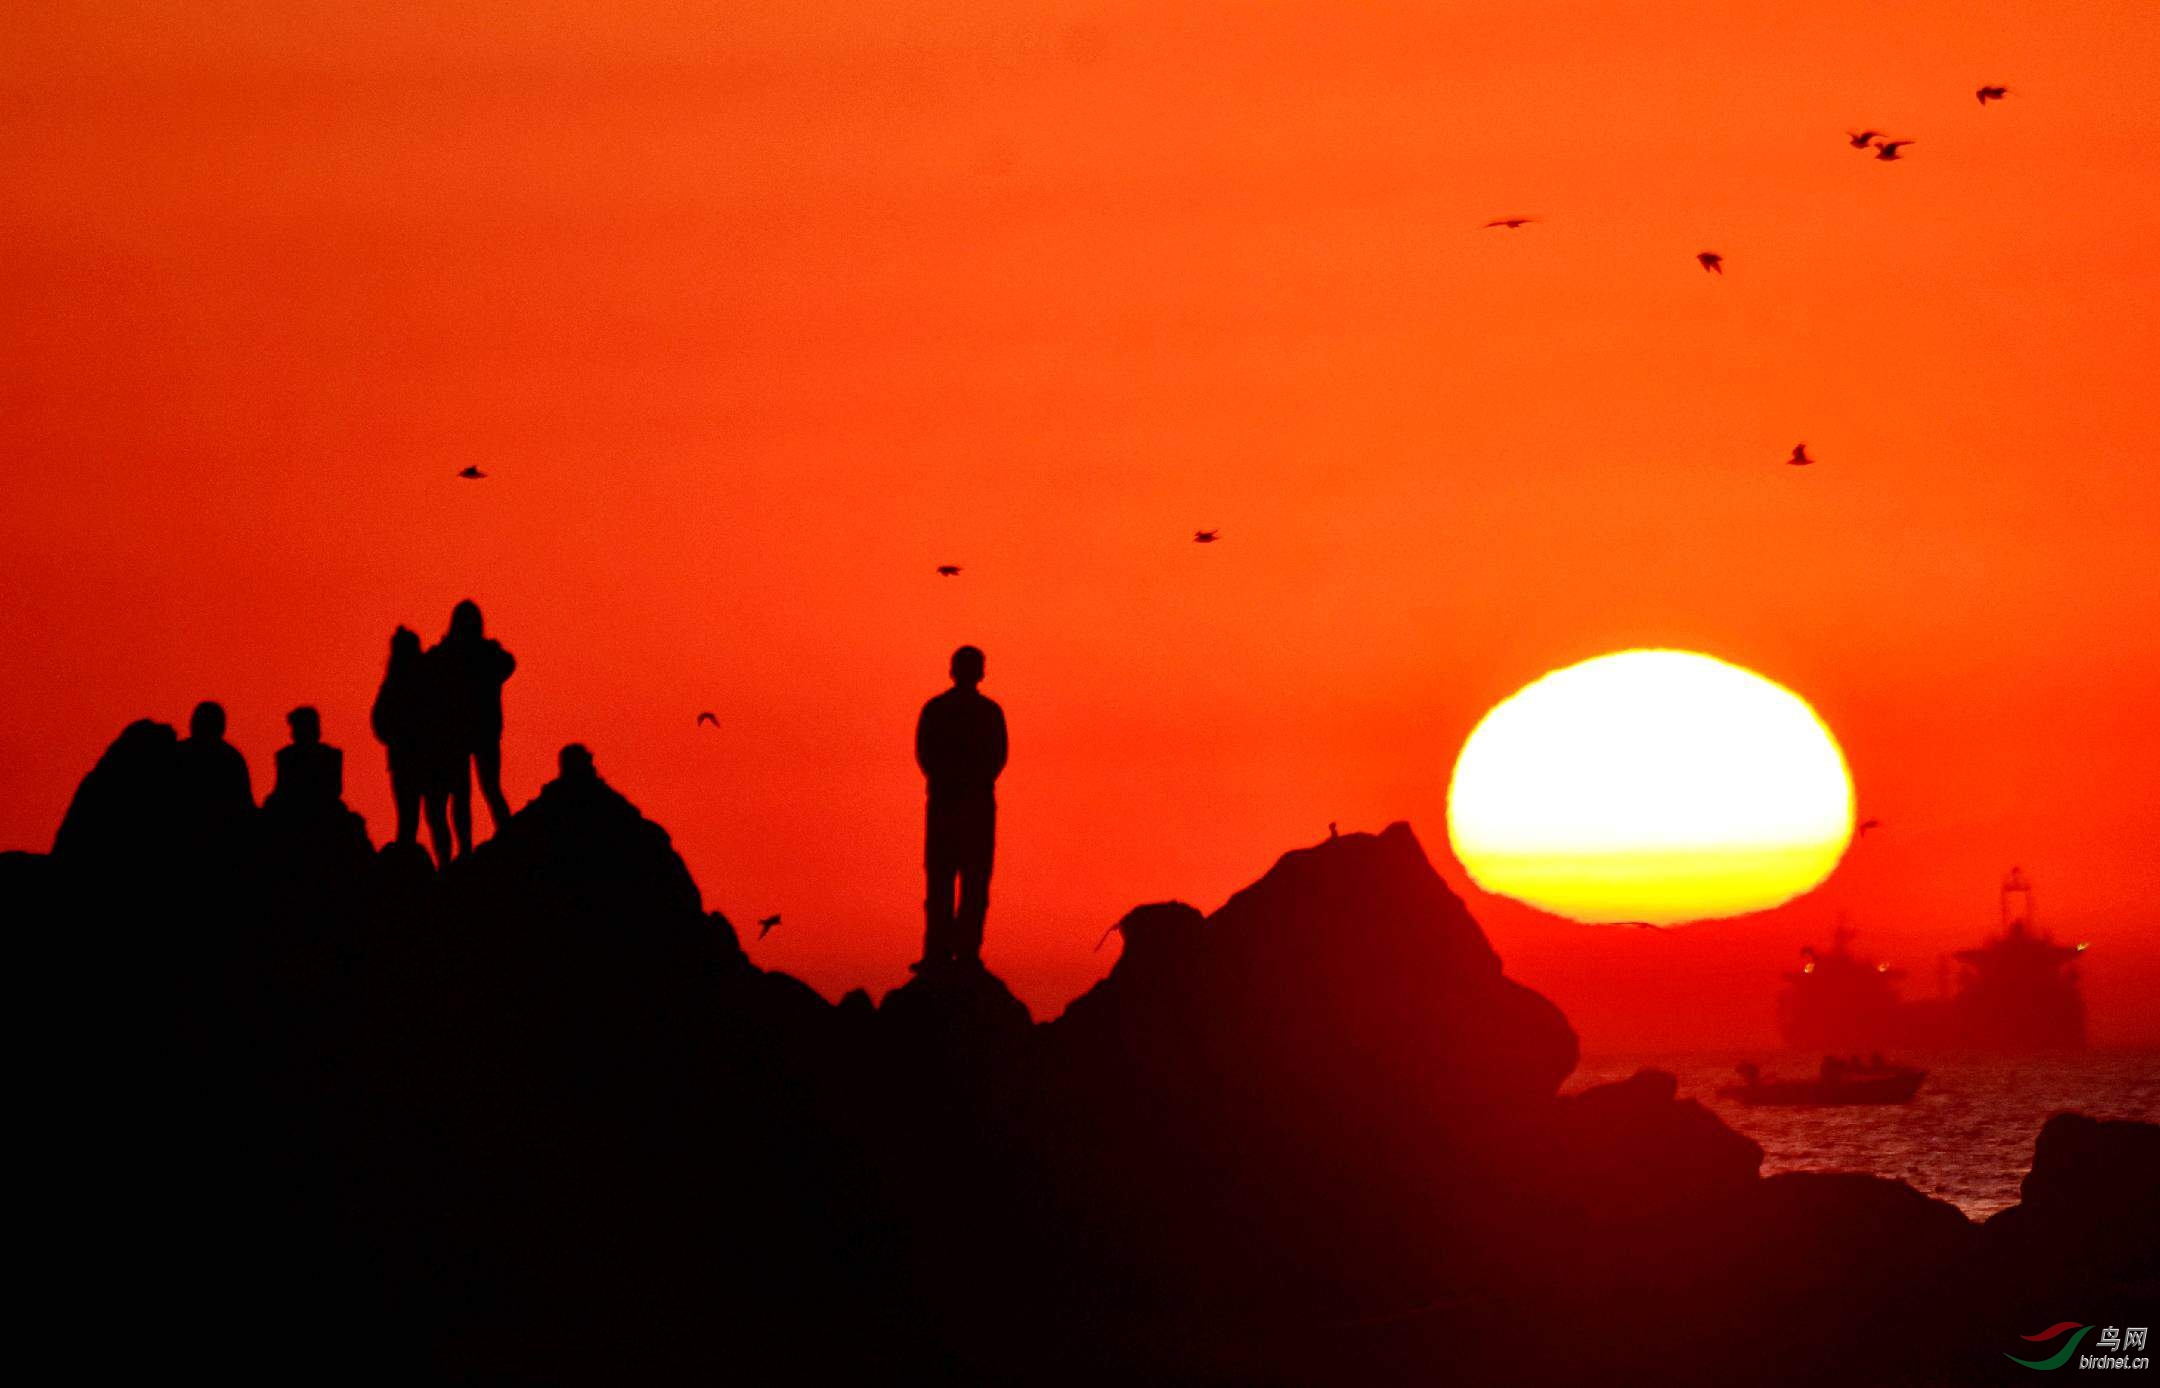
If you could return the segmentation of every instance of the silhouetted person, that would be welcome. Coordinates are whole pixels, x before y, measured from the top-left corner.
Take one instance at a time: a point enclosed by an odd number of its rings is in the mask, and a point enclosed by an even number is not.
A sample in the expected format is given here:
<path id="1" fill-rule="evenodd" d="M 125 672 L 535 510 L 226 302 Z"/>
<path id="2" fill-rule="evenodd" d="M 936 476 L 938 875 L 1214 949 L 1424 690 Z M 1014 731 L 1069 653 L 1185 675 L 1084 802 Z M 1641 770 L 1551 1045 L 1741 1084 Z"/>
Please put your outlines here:
<path id="1" fill-rule="evenodd" d="M 589 748 L 580 743 L 569 743 L 560 749 L 558 755 L 558 778 L 566 787 L 579 788 L 589 787 L 600 783 L 595 759 Z"/>
<path id="2" fill-rule="evenodd" d="M 472 847 L 471 772 L 476 775 L 496 832 L 500 832 L 511 816 L 501 785 L 502 686 L 515 671 L 515 659 L 501 644 L 486 636 L 481 609 L 469 599 L 455 606 L 446 636 L 427 655 L 445 715 L 452 751 L 449 781 L 450 808 L 459 853 L 469 853 Z"/>
<path id="3" fill-rule="evenodd" d="M 213 700 L 197 704 L 190 718 L 189 735 L 177 743 L 177 765 L 181 794 L 191 817 L 183 829 L 202 839 L 221 839 L 242 824 L 255 809 L 250 772 L 243 754 L 225 739 L 227 720 L 224 708 Z"/>
<path id="4" fill-rule="evenodd" d="M 916 759 L 927 781 L 925 860 L 927 886 L 924 952 L 915 968 L 921 972 L 950 964 L 979 966 L 994 854 L 996 810 L 994 786 L 1009 757 L 1007 731 L 1001 707 L 978 691 L 986 667 L 982 651 L 963 645 L 951 657 L 952 687 L 925 703 L 916 730 Z"/>
<path id="5" fill-rule="evenodd" d="M 127 864 L 140 869 L 146 860 L 162 864 L 176 849 L 174 825 L 190 815 L 178 762 L 179 740 L 172 726 L 142 718 L 128 725 L 80 782 L 56 835 L 52 853 L 57 860 L 91 868 Z"/>
<path id="6" fill-rule="evenodd" d="M 330 890 L 370 864 L 374 853 L 363 819 L 343 802 L 343 751 L 322 741 L 320 718 L 314 707 L 300 706 L 286 715 L 292 741 L 275 754 L 276 781 L 262 805 L 263 838 L 285 881 L 317 891 Z"/>
<path id="7" fill-rule="evenodd" d="M 283 816 L 324 817 L 342 810 L 342 750 L 322 743 L 319 713 L 311 706 L 294 708 L 286 717 L 293 742 L 275 753 L 276 781 L 270 794 L 265 799 L 264 810 Z"/>
<path id="8" fill-rule="evenodd" d="M 528 810 L 539 810 L 537 823 L 559 825 L 567 822 L 579 825 L 581 839 L 597 811 L 604 819 L 622 816 L 637 819 L 636 809 L 599 774 L 593 752 L 582 743 L 568 743 L 558 751 L 556 779 L 544 785 Z M 595 850 L 596 845 L 584 839 L 581 851 Z"/>
<path id="9" fill-rule="evenodd" d="M 453 758 L 460 755 L 448 728 L 448 717 L 434 679 L 434 668 L 425 658 L 419 635 L 401 625 L 392 636 L 389 661 L 371 713 L 371 729 L 386 749 L 396 815 L 396 844 L 408 846 L 416 844 L 421 806 L 424 802 L 437 865 L 447 864 L 454 848 L 448 813 Z"/>

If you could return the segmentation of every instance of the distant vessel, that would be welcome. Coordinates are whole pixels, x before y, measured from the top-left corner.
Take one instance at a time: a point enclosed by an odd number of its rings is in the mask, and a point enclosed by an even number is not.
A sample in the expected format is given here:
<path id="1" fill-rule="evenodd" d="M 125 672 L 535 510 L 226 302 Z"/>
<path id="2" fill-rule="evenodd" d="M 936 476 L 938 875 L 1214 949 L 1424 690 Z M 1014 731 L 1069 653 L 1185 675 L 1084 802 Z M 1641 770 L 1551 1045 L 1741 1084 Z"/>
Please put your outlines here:
<path id="1" fill-rule="evenodd" d="M 1751 1062 L 1737 1067 L 1743 1082 L 1718 1088 L 1717 1097 L 1735 1099 L 1749 1106 L 1838 1106 L 1900 1104 L 1912 1102 L 1927 1072 L 1918 1069 L 1884 1064 L 1878 1056 L 1866 1063 L 1849 1064 L 1827 1056 L 1818 1080 L 1765 1080 Z"/>
<path id="2" fill-rule="evenodd" d="M 2013 867 L 2001 891 L 2003 932 L 1981 947 L 1956 952 L 1963 973 L 1951 1016 L 1960 1044 L 2005 1050 L 2082 1049 L 2086 1046 L 2086 1016 L 2075 963 L 2088 946 L 2062 944 L 2035 929 L 2032 889 L 2021 870 Z"/>
<path id="3" fill-rule="evenodd" d="M 1779 1033 L 1789 1047 L 1807 1051 L 1845 1051 L 1910 1045 L 1907 1005 L 1898 996 L 1897 982 L 1903 975 L 1886 964 L 1861 956 L 1850 948 L 1855 931 L 1842 923 L 1835 929 L 1831 946 L 1821 951 L 1811 945 L 1800 950 L 1804 962 L 1797 972 L 1785 975 L 1785 986 L 1778 1000 Z"/>
<path id="4" fill-rule="evenodd" d="M 1957 962 L 1955 995 L 1920 1001 L 1903 1001 L 1897 988 L 1903 972 L 1852 950 L 1853 930 L 1840 924 L 1827 951 L 1804 947 L 1802 969 L 1787 975 L 1778 1006 L 1779 1030 L 1787 1045 L 1804 1050 L 1845 1051 L 1884 1048 L 1964 1048 L 2009 1051 L 2085 1049 L 2086 1021 L 2076 964 L 2088 946 L 2061 944 L 2035 927 L 2032 886 L 2020 868 L 2012 868 L 2000 887 L 2001 934 L 1942 960 L 1942 983 L 1946 985 L 1951 959 Z"/>

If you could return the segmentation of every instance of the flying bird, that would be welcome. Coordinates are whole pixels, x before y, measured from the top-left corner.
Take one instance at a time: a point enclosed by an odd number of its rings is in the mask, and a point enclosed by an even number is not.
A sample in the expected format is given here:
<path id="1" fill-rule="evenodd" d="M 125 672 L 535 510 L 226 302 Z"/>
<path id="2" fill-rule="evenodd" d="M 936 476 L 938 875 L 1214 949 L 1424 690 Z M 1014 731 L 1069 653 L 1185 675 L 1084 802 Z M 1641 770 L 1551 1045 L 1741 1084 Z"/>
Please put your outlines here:
<path id="1" fill-rule="evenodd" d="M 948 578 L 958 576 L 962 571 L 961 566 L 947 564 L 936 566 L 936 573 L 940 576 Z"/>
<path id="2" fill-rule="evenodd" d="M 1876 146 L 1877 153 L 1876 158 L 1882 161 L 1895 161 L 1901 157 L 1898 152 L 1902 147 L 1917 142 L 1912 140 L 1880 141 Z"/>
<path id="3" fill-rule="evenodd" d="M 1719 253 L 1706 251 L 1697 254 L 1696 258 L 1706 272 L 1722 275 L 1723 256 Z"/>
<path id="4" fill-rule="evenodd" d="M 459 478 L 469 480 L 478 480 L 486 478 L 488 475 L 476 466 L 468 465 L 456 474 Z"/>
<path id="5" fill-rule="evenodd" d="M 1869 129 L 1856 132 L 1847 132 L 1850 146 L 1856 149 L 1864 150 L 1870 147 L 1873 141 L 1883 133 Z"/>
<path id="6" fill-rule="evenodd" d="M 1999 85 L 1984 85 L 1977 89 L 1976 97 L 1980 105 L 1984 106 L 1992 100 L 2001 100 L 2009 94 L 2009 88 Z"/>
<path id="7" fill-rule="evenodd" d="M 1483 225 L 1482 229 L 1502 228 L 1507 229 L 1518 229 L 1540 219 L 1533 217 L 1513 217 L 1492 220 Z"/>
<path id="8" fill-rule="evenodd" d="M 1870 818 L 1860 822 L 1856 827 L 1855 836 L 1857 837 L 1865 834 L 1870 831 L 1881 827 L 1881 820 L 1874 818 Z"/>
<path id="9" fill-rule="evenodd" d="M 1217 543 L 1219 536 L 1219 531 L 1212 529 L 1207 530 L 1195 530 L 1193 540 L 1195 544 L 1208 544 Z"/>
<path id="10" fill-rule="evenodd" d="M 1795 445 L 1790 456 L 1786 461 L 1789 466 L 1806 466 L 1811 465 L 1816 461 L 1806 453 L 1806 446 L 1804 442 Z"/>
<path id="11" fill-rule="evenodd" d="M 703 711 L 697 714 L 695 722 L 697 726 L 710 725 L 718 729 L 719 723 L 716 715 L 709 711 Z"/>
<path id="12" fill-rule="evenodd" d="M 758 924 L 760 928 L 759 939 L 762 940 L 774 928 L 781 924 L 782 916 L 778 913 L 759 919 Z"/>

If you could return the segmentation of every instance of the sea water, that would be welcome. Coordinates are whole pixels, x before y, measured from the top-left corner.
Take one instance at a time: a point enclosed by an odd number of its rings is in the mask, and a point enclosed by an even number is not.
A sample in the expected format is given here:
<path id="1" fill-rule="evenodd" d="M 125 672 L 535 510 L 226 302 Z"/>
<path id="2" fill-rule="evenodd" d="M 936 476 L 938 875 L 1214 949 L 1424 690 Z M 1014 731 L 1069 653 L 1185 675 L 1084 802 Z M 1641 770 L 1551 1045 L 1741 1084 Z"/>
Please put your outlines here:
<path id="1" fill-rule="evenodd" d="M 1714 1096 L 1717 1087 L 1738 1082 L 1732 1066 L 1741 1059 L 1756 1061 L 1765 1079 L 1815 1079 L 1822 1055 L 1774 1052 L 1669 1056 L 1589 1056 L 1562 1088 L 1565 1093 L 1624 1078 L 1645 1067 L 1670 1071 L 1679 1081 L 1680 1097 L 1700 1100 L 1729 1125 L 1762 1145 L 1764 1175 L 1798 1171 L 1860 1171 L 1896 1178 L 1929 1195 L 1954 1203 L 1977 1221 L 2017 1202 L 2039 1129 L 2051 1114 L 2068 1110 L 2099 1118 L 2160 1122 L 2160 1051 L 2097 1051 L 2032 1055 L 1921 1054 L 1885 1056 L 1890 1063 L 1924 1068 L 1928 1075 L 1911 1104 L 1837 1107 L 1751 1107 Z"/>

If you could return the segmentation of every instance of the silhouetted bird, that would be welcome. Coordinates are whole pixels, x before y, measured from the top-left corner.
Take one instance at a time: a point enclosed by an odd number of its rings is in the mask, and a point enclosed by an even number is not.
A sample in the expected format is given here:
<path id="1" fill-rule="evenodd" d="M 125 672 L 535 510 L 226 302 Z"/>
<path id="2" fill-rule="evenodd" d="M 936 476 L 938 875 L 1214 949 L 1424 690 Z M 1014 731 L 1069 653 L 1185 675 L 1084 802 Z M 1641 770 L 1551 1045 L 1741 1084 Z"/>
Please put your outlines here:
<path id="1" fill-rule="evenodd" d="M 1883 161 L 1895 161 L 1901 157 L 1898 151 L 1903 147 L 1916 142 L 1912 140 L 1879 142 L 1876 147 L 1877 152 L 1876 159 Z"/>
<path id="2" fill-rule="evenodd" d="M 1788 465 L 1797 466 L 1805 466 L 1812 465 L 1815 461 L 1806 453 L 1806 444 L 1803 442 L 1796 445 L 1787 461 Z"/>
<path id="3" fill-rule="evenodd" d="M 757 923 L 760 928 L 759 937 L 760 941 L 774 928 L 782 923 L 782 917 L 779 913 L 758 919 Z"/>
<path id="4" fill-rule="evenodd" d="M 457 474 L 459 478 L 469 480 L 480 480 L 485 478 L 489 475 L 477 467 L 468 465 Z"/>
<path id="5" fill-rule="evenodd" d="M 1980 105 L 1984 106 L 1992 100 L 2001 100 L 2009 94 L 2009 88 L 1999 85 L 1986 85 L 1977 89 L 1976 97 Z"/>
<path id="6" fill-rule="evenodd" d="M 1528 224 L 1540 220 L 1533 217 L 1515 217 L 1509 218 L 1496 219 L 1483 225 L 1483 229 L 1503 228 L 1508 229 L 1519 229 Z"/>
<path id="7" fill-rule="evenodd" d="M 938 565 L 935 572 L 942 577 L 952 577 L 957 576 L 963 571 L 959 565 Z"/>
<path id="8" fill-rule="evenodd" d="M 1705 251 L 1697 254 L 1696 258 L 1706 272 L 1722 275 L 1723 256 L 1719 253 Z"/>
<path id="9" fill-rule="evenodd" d="M 1331 841 L 1339 837 L 1337 822 L 1330 821 L 1328 825 L 1328 836 Z"/>
<path id="10" fill-rule="evenodd" d="M 1197 530 L 1194 534 L 1194 542 L 1200 544 L 1211 544 L 1217 542 L 1219 538 L 1219 531 L 1211 530 Z"/>
<path id="11" fill-rule="evenodd" d="M 1881 826 L 1881 820 L 1873 818 L 1869 818 L 1859 823 L 1856 827 L 1856 836 L 1864 834 Z"/>
<path id="12" fill-rule="evenodd" d="M 979 965 L 994 857 L 996 822 L 995 782 L 1006 765 L 1010 745 L 1001 706 L 978 691 L 985 672 L 985 657 L 977 647 L 963 646 L 954 651 L 949 665 L 952 687 L 927 701 L 919 717 L 915 742 L 916 759 L 927 783 L 925 846 L 926 895 L 924 953 L 914 968 L 920 972 Z"/>
<path id="13" fill-rule="evenodd" d="M 696 725 L 701 726 L 709 725 L 718 728 L 719 722 L 715 714 L 709 711 L 699 712 L 696 718 Z"/>
<path id="14" fill-rule="evenodd" d="M 1870 147 L 1873 141 L 1880 136 L 1881 132 L 1870 129 L 1857 132 L 1848 132 L 1849 143 L 1852 148 L 1865 150 Z"/>

